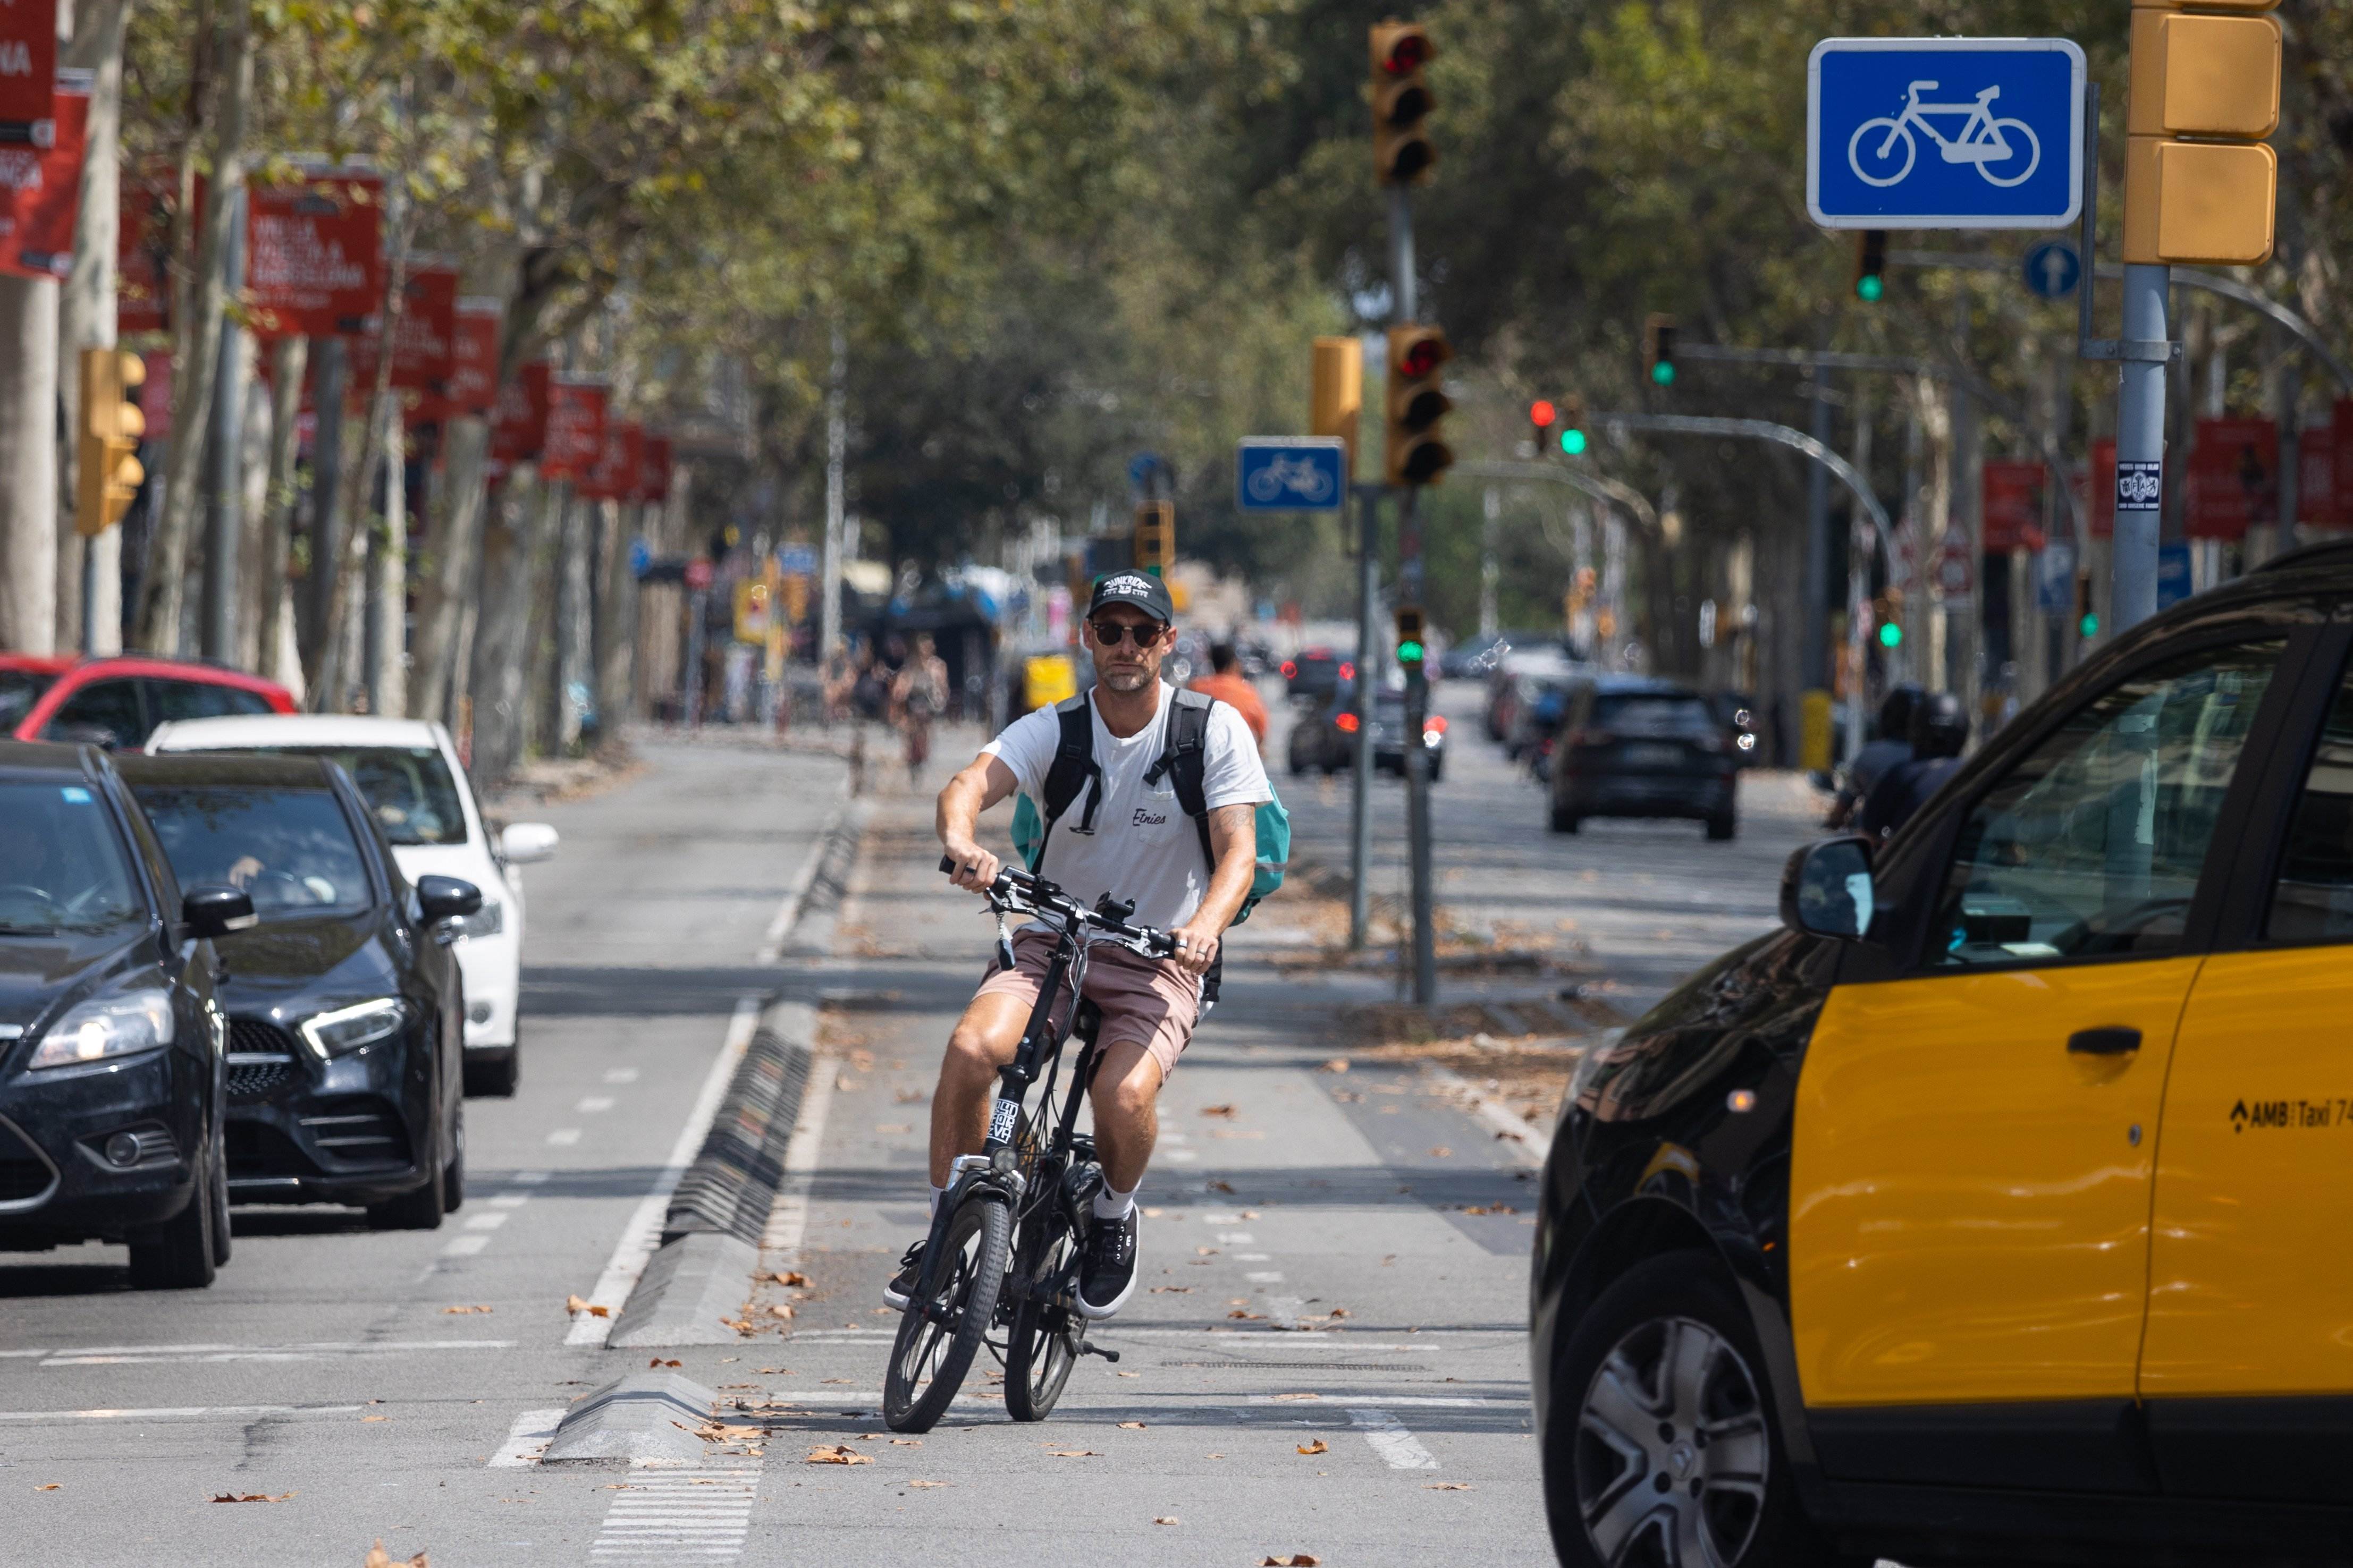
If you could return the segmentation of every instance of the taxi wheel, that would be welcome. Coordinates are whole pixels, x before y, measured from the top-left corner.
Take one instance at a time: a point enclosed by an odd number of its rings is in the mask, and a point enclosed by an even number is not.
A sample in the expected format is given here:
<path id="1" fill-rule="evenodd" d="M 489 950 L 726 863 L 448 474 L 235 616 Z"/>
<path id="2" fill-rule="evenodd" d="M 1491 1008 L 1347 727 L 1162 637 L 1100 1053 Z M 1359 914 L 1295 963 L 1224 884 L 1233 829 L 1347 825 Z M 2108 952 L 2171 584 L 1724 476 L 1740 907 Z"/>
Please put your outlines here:
<path id="1" fill-rule="evenodd" d="M 1690 1252 L 1664 1256 L 1633 1268 L 1602 1294 L 1575 1329 L 1559 1360 L 1543 1460 L 1547 1515 L 1556 1549 L 1567 1568 L 1613 1568 L 1632 1563 L 1704 1568 L 1827 1568 L 1833 1562 L 1799 1508 L 1754 1338 L 1745 1313 L 1705 1255 Z"/>

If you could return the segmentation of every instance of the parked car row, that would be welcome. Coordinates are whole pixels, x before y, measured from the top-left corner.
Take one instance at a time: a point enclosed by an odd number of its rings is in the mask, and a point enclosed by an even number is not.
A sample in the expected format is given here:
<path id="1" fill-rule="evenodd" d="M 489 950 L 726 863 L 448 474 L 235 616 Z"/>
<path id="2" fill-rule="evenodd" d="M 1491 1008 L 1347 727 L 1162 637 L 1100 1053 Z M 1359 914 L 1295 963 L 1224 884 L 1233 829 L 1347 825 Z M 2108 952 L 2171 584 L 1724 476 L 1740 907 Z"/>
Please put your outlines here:
<path id="1" fill-rule="evenodd" d="M 379 1228 L 434 1228 L 464 1200 L 464 1095 L 512 1093 L 519 1075 L 516 1025 L 522 907 L 518 865 L 552 855 L 557 836 L 543 824 L 513 824 L 493 840 L 448 736 L 437 723 L 294 715 L 282 689 L 269 687 L 262 717 L 181 718 L 151 726 L 147 754 L 113 754 L 97 742 L 0 742 L 0 1250 L 42 1249 L 94 1240 L 128 1246 L 134 1283 L 148 1288 L 203 1287 L 230 1255 L 229 1204 L 330 1203 L 362 1207 Z M 73 695 L 40 692 L 23 721 L 49 726 Z M 157 685 L 167 689 L 191 667 L 155 659 Z"/>

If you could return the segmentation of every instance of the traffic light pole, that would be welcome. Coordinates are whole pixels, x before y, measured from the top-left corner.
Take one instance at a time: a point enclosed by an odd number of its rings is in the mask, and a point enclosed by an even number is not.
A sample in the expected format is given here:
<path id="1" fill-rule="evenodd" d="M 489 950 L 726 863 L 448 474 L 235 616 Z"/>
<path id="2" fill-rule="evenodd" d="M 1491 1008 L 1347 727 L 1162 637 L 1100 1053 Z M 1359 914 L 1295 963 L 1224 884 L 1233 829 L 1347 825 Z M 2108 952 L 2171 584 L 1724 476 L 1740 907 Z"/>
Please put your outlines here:
<path id="1" fill-rule="evenodd" d="M 1428 709 L 1428 683 L 1421 660 L 1407 663 L 1402 747 L 1407 799 L 1415 1003 L 1427 1006 L 1436 1001 L 1431 850 L 1427 747 L 1421 742 Z M 1409 195 L 1404 184 L 1390 185 L 1388 223 L 1395 322 L 1412 323 L 1418 316 L 1416 267 Z M 1400 605 L 1420 605 L 1424 584 L 1420 529 L 1416 509 L 1417 485 L 1401 488 L 1398 523 Z M 1372 703 L 1366 696 L 1357 733 L 1363 788 L 1368 786 Z M 1378 677 L 1377 644 L 1367 638 L 1363 646 L 1377 660 L 1370 671 L 1359 661 L 1359 690 L 1366 693 Z"/>
<path id="2" fill-rule="evenodd" d="M 2166 381 L 2171 357 L 2168 316 L 2168 268 L 2161 265 L 2128 265 L 2125 267 L 2113 552 L 2112 618 L 2118 632 L 2156 614 L 2165 432 Z"/>
<path id="3" fill-rule="evenodd" d="M 1371 790 L 1374 772 L 1372 721 L 1380 660 L 1378 589 L 1378 501 L 1384 488 L 1375 483 L 1353 486 L 1359 524 L 1359 603 L 1356 677 L 1352 700 L 1357 725 L 1354 737 L 1352 765 L 1352 804 L 1350 948 L 1360 951 L 1369 941 L 1369 867 L 1372 841 Z"/>

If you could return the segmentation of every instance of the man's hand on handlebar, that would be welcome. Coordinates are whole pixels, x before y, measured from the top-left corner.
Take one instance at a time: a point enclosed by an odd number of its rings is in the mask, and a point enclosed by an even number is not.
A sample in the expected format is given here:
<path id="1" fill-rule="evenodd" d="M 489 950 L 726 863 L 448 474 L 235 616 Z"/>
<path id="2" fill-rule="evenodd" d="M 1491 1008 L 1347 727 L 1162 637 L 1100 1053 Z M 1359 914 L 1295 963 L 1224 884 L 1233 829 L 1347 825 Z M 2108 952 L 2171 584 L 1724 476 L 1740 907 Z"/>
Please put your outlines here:
<path id="1" fill-rule="evenodd" d="M 1176 944 L 1172 959 L 1187 973 L 1196 976 L 1205 975 L 1218 956 L 1221 938 L 1216 931 L 1188 922 L 1174 929 L 1170 933 Z"/>
<path id="2" fill-rule="evenodd" d="M 977 894 L 987 895 L 1001 868 L 999 858 L 968 838 L 944 840 L 944 870 L 953 866 L 949 873 L 956 886 Z"/>

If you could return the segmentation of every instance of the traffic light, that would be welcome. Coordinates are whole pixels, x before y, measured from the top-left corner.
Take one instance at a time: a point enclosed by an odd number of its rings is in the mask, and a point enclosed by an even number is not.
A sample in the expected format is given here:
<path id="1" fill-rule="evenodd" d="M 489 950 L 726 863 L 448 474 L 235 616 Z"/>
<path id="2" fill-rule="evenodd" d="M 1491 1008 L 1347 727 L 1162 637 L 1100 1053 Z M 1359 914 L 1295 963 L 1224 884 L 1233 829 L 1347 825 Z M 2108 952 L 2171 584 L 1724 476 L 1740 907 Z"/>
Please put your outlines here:
<path id="1" fill-rule="evenodd" d="M 1395 611 L 1396 653 L 1400 664 L 1409 668 L 1409 671 L 1423 663 L 1426 652 L 1425 618 L 1423 610 L 1419 606 L 1398 605 Z"/>
<path id="2" fill-rule="evenodd" d="M 1436 52 L 1426 30 L 1419 25 L 1391 19 L 1375 25 L 1370 28 L 1371 94 L 1377 183 L 1387 186 L 1425 183 L 1437 158 L 1424 124 L 1434 104 L 1422 68 Z"/>
<path id="3" fill-rule="evenodd" d="M 1530 405 L 1529 418 L 1534 429 L 1535 447 L 1539 456 L 1543 452 L 1548 434 L 1557 416 L 1556 406 L 1549 399 L 1537 399 Z"/>
<path id="4" fill-rule="evenodd" d="M 1316 337 L 1313 349 L 1311 388 L 1311 433 L 1319 437 L 1341 438 L 1346 446 L 1343 469 L 1347 482 L 1353 483 L 1362 398 L 1362 344 L 1355 336 Z"/>
<path id="5" fill-rule="evenodd" d="M 1675 355 L 1676 323 L 1672 316 L 1662 313 L 1653 313 L 1647 317 L 1645 324 L 1645 365 L 1649 380 L 1661 388 L 1671 387 L 1676 376 Z"/>
<path id="6" fill-rule="evenodd" d="M 1442 387 L 1441 367 L 1453 356 L 1444 335 L 1435 328 L 1401 324 L 1388 331 L 1388 389 L 1385 463 L 1386 481 L 1391 485 L 1419 486 L 1434 483 L 1455 460 L 1441 437 L 1440 423 L 1452 405 Z"/>
<path id="7" fill-rule="evenodd" d="M 1892 651 L 1900 647 L 1904 639 L 1903 629 L 1897 617 L 1901 601 L 1901 593 L 1892 588 L 1888 592 L 1873 601 L 1873 607 L 1877 623 L 1877 640 L 1882 647 Z"/>
<path id="8" fill-rule="evenodd" d="M 1133 561 L 1134 567 L 1158 576 L 1174 562 L 1175 507 L 1171 500 L 1145 500 L 1137 504 L 1133 534 Z"/>
<path id="9" fill-rule="evenodd" d="M 1863 230 L 1857 234 L 1857 254 L 1854 289 L 1857 299 L 1867 303 L 1875 303 L 1883 297 L 1887 233 L 1880 230 Z"/>
<path id="10" fill-rule="evenodd" d="M 1563 399 L 1560 420 L 1561 427 L 1559 445 L 1564 454 L 1571 457 L 1583 456 L 1588 445 L 1584 401 L 1580 395 L 1571 395 Z"/>
<path id="11" fill-rule="evenodd" d="M 2263 142 L 2278 127 L 2281 99 L 2282 29 L 2267 13 L 2277 0 L 2201 0 L 2201 9 L 2231 15 L 2189 14 L 2144 0 L 2132 10 L 2124 246 L 2126 263 L 2258 264 L 2272 254 L 2277 189 L 2277 157 Z"/>
<path id="12" fill-rule="evenodd" d="M 1592 603 L 1597 590 L 1598 577 L 1594 568 L 1588 566 L 1579 568 L 1575 572 L 1567 599 L 1570 614 L 1574 615 L 1588 607 Z"/>
<path id="13" fill-rule="evenodd" d="M 143 384 L 146 373 L 143 360 L 138 354 L 105 347 L 81 350 L 79 363 L 80 428 L 78 440 L 77 532 L 86 537 L 96 537 L 119 521 L 137 494 L 145 474 L 135 454 L 146 426 L 140 407 L 125 400 L 126 392 Z"/>
<path id="14" fill-rule="evenodd" d="M 2076 593 L 2075 597 L 2078 631 L 2083 638 L 2089 639 L 2096 636 L 2100 626 L 2099 618 L 2094 605 L 2092 577 L 2088 572 L 2078 572 L 2075 583 Z"/>

